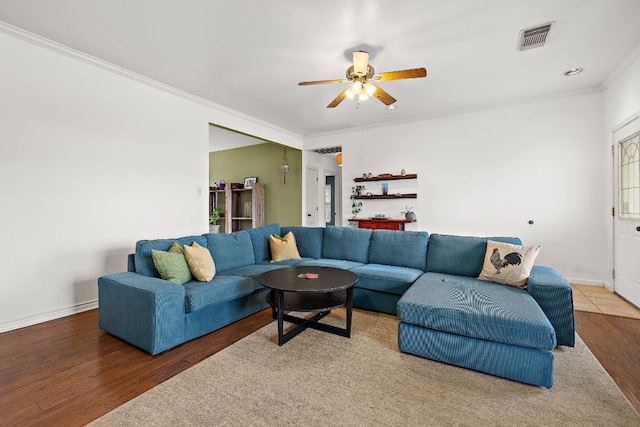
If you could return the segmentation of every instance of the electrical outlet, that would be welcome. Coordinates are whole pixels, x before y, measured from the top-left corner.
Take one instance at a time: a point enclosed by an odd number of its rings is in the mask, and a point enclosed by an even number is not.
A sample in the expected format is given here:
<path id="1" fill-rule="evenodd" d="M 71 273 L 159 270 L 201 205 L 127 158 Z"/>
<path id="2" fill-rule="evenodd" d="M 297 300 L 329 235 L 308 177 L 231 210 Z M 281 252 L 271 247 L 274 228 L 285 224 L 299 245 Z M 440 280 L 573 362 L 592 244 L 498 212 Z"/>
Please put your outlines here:
<path id="1" fill-rule="evenodd" d="M 197 195 L 200 196 L 202 195 L 202 187 L 197 187 Z"/>

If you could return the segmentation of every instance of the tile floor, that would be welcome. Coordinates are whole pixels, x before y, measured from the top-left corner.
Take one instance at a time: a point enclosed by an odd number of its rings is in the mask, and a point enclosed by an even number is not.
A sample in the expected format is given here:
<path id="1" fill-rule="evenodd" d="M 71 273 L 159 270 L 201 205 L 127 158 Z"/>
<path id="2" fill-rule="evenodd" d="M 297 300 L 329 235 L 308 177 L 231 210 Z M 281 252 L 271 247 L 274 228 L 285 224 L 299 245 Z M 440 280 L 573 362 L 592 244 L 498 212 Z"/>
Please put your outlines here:
<path id="1" fill-rule="evenodd" d="M 575 310 L 580 311 L 584 311 L 640 319 L 640 310 L 606 288 L 597 286 L 576 284 L 572 284 Z"/>

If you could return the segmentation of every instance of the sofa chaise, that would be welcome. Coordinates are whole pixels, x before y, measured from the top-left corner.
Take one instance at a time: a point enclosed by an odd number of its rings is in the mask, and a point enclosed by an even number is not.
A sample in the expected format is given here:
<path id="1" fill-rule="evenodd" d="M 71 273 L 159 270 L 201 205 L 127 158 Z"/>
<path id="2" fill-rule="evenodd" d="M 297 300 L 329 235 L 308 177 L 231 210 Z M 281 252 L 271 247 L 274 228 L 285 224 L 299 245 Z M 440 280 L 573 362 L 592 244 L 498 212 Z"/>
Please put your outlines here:
<path id="1" fill-rule="evenodd" d="M 421 231 L 398 231 L 359 229 L 344 227 L 282 227 L 277 223 L 258 228 L 226 234 L 208 234 L 175 238 L 137 241 L 134 254 L 129 255 L 128 271 L 106 275 L 98 279 L 99 295 L 99 328 L 154 355 L 213 331 L 266 308 L 266 289 L 256 280 L 264 271 L 291 266 L 326 266 L 351 270 L 359 276 L 353 295 L 353 307 L 397 315 L 399 319 L 398 340 L 401 351 L 530 384 L 551 387 L 553 376 L 553 349 L 557 345 L 574 346 L 574 317 L 571 287 L 558 273 L 548 267 L 534 266 L 528 279 L 526 290 L 478 279 L 489 240 L 521 245 L 519 238 L 487 238 L 433 234 Z M 207 282 L 192 280 L 180 285 L 161 279 L 152 257 L 154 251 L 167 251 L 176 243 L 182 246 L 195 243 L 208 250 L 215 264 L 215 277 Z M 293 233 L 300 258 L 271 263 L 270 235 L 284 236 Z"/>

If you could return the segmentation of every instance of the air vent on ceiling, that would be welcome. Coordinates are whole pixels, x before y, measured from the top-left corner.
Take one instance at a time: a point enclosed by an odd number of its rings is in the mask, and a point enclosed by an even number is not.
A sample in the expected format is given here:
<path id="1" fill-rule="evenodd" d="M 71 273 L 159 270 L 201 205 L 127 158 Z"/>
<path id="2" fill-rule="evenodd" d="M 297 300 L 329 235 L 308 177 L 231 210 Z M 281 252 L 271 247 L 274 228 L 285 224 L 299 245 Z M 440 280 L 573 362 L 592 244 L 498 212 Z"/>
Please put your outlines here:
<path id="1" fill-rule="evenodd" d="M 518 46 L 518 50 L 522 51 L 540 47 L 544 46 L 546 41 L 552 25 L 555 22 L 551 22 L 546 24 L 526 29 L 520 31 L 519 35 Z"/>
<path id="2" fill-rule="evenodd" d="M 335 146 L 337 147 L 332 147 L 317 149 L 313 150 L 317 153 L 322 154 L 333 154 L 337 153 L 342 152 L 342 147 L 340 146 Z"/>

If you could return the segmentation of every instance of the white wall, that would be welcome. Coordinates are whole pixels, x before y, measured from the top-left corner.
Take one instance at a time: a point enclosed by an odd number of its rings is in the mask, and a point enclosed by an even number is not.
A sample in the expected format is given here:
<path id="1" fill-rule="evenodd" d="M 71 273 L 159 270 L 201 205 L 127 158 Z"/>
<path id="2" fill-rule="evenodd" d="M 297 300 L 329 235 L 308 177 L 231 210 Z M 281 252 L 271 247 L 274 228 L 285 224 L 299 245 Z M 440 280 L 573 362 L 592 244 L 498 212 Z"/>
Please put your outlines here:
<path id="1" fill-rule="evenodd" d="M 605 82 L 606 89 L 604 93 L 604 132 L 602 150 L 609 153 L 613 142 L 613 131 L 634 116 L 640 115 L 640 45 L 634 51 L 608 81 Z M 610 154 L 607 158 L 606 180 L 609 184 L 607 195 L 607 206 L 614 206 L 614 197 L 613 188 L 614 170 L 613 159 Z M 604 225 L 607 229 L 608 263 L 613 267 L 613 222 L 610 215 Z M 612 283 L 605 283 L 609 289 L 613 289 Z"/>
<path id="2" fill-rule="evenodd" d="M 0 148 L 0 235 L 3 239 L 0 255 L 0 332 L 94 307 L 97 299 L 97 278 L 103 274 L 126 270 L 126 255 L 132 252 L 138 239 L 200 234 L 207 231 L 207 208 L 209 123 L 216 123 L 261 137 L 301 147 L 301 139 L 243 116 L 143 82 L 130 75 L 120 75 L 116 67 L 84 58 L 72 51 L 59 52 L 43 41 L 34 43 L 0 33 L 0 54 L 4 66 L 0 83 Z"/>
<path id="3" fill-rule="evenodd" d="M 555 268 L 568 279 L 583 283 L 602 284 L 611 268 L 607 264 L 606 215 L 606 195 L 610 185 L 602 178 L 607 174 L 602 147 L 603 105 L 602 93 L 593 93 L 430 120 L 305 139 L 305 149 L 343 145 L 343 216 L 351 217 L 349 198 L 354 178 L 366 173 L 399 173 L 403 167 L 407 173 L 418 173 L 418 180 L 389 181 L 389 193 L 418 193 L 418 199 L 380 200 L 364 201 L 360 218 L 380 213 L 397 218 L 407 203 L 415 208 L 418 220 L 406 228 L 431 232 L 471 235 L 516 235 L 529 245 L 539 244 L 543 246 L 537 262 Z M 380 194 L 380 183 L 366 183 L 366 191 Z"/>

